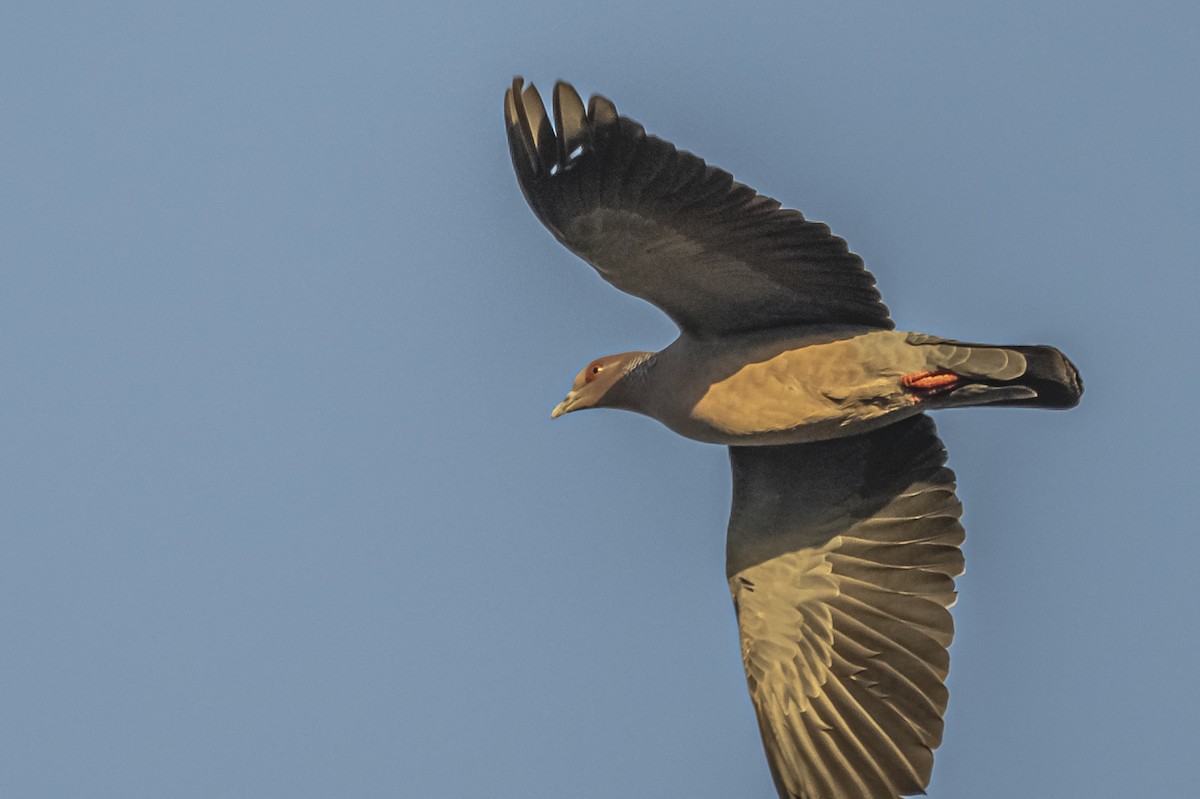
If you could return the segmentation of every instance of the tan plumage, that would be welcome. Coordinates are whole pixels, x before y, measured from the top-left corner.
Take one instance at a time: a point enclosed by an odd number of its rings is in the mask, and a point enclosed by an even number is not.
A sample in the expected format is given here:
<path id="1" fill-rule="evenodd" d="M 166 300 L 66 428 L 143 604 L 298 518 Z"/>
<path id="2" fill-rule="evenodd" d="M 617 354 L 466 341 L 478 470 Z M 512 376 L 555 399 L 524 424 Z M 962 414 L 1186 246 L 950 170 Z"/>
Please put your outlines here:
<path id="1" fill-rule="evenodd" d="M 750 692 L 780 795 L 809 797 L 894 796 L 918 792 L 928 783 L 934 749 L 940 744 L 947 693 L 944 687 L 953 623 L 948 610 L 955 598 L 953 578 L 963 571 L 961 508 L 954 494 L 954 475 L 943 466 L 945 455 L 928 417 L 921 415 L 860 436 L 800 446 L 731 448 L 735 492 L 728 542 L 729 581 L 737 613 Z"/>
<path id="2" fill-rule="evenodd" d="M 633 352 L 597 359 L 580 373 L 554 416 L 593 406 L 642 412 L 691 439 L 729 445 L 735 490 L 729 526 L 727 575 L 737 612 L 746 674 L 769 764 L 781 797 L 799 799 L 884 799 L 920 792 L 928 785 L 945 709 L 954 579 L 962 570 L 960 508 L 942 445 L 925 410 L 983 404 L 1062 408 L 1077 404 L 1083 388 L 1073 364 L 1052 347 L 979 345 L 896 331 L 870 274 L 827 225 L 809 221 L 642 129 L 601 96 L 585 105 L 571 86 L 560 82 L 553 91 L 553 126 L 535 89 L 517 79 L 505 95 L 505 115 L 514 167 L 527 202 L 554 235 L 616 287 L 656 304 L 678 324 L 681 336 L 661 353 Z"/>

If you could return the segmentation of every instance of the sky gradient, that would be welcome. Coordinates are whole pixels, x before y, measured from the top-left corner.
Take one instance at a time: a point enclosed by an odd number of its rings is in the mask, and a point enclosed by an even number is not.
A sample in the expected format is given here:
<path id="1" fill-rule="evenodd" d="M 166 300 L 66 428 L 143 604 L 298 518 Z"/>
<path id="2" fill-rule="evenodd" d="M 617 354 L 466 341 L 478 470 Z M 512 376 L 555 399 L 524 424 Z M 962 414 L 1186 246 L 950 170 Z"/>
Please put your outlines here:
<path id="1" fill-rule="evenodd" d="M 15 797 L 511 797 L 515 799 L 774 796 L 741 669 L 723 562 L 730 484 L 725 451 L 678 438 L 645 417 L 608 411 L 548 419 L 576 372 L 597 355 L 667 345 L 675 330 L 655 308 L 618 292 L 558 245 L 524 205 L 511 170 L 502 122 L 502 92 L 516 73 L 548 89 L 558 77 L 613 99 L 621 112 L 843 235 L 875 274 L 899 328 L 968 340 L 1059 345 L 1079 367 L 1088 391 L 1071 413 L 980 408 L 937 415 L 965 507 L 967 573 L 960 579 L 945 742 L 936 755 L 931 798 L 1194 796 L 1199 539 L 1192 502 L 1200 485 L 1197 342 L 1200 337 L 1200 6 L 1190 2 L 788 3 L 722 3 L 414 3 L 7 4 L 0 12 L 0 724 L 0 795 Z"/>

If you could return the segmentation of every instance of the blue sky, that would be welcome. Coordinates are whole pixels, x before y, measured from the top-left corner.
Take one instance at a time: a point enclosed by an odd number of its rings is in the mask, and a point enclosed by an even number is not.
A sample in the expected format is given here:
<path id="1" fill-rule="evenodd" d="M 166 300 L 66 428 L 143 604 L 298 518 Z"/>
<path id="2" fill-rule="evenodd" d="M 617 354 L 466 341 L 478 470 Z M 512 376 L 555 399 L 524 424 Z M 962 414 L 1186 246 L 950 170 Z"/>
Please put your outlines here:
<path id="1" fill-rule="evenodd" d="M 1200 217 L 1200 6 L 1184 2 L 790 3 L 415 3 L 7 4 L 0 15 L 0 795 L 19 797 L 772 797 L 744 681 L 722 563 L 730 479 L 724 451 L 677 438 L 650 420 L 611 411 L 548 420 L 576 372 L 596 355 L 668 344 L 674 329 L 654 308 L 617 292 L 558 246 L 525 206 L 511 173 L 501 115 L 502 91 L 514 75 L 605 94 L 653 131 L 831 226 L 868 262 L 900 327 L 975 341 L 1058 344 L 1081 367 L 1088 393 L 1072 413 L 981 409 L 938 416 L 966 509 L 968 573 L 961 579 L 946 739 L 937 756 L 930 797 L 1190 797 L 1200 696 L 1195 689 L 1200 425 L 1196 416 Z"/>

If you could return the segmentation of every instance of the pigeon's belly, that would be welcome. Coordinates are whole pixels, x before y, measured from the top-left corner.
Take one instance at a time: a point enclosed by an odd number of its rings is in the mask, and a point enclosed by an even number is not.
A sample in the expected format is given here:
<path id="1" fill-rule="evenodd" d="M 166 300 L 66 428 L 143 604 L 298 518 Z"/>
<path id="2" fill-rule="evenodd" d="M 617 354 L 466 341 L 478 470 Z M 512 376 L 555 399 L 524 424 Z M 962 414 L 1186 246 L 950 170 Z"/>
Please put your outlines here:
<path id="1" fill-rule="evenodd" d="M 906 333 L 872 330 L 766 338 L 760 335 L 713 344 L 681 341 L 664 353 L 664 368 L 673 372 L 673 385 L 688 387 L 660 405 L 658 416 L 668 427 L 685 436 L 702 441 L 732 445 L 781 444 L 808 442 L 859 434 L 921 411 L 916 398 L 902 387 L 901 376 L 922 370 L 928 361 L 922 349 L 906 343 Z"/>

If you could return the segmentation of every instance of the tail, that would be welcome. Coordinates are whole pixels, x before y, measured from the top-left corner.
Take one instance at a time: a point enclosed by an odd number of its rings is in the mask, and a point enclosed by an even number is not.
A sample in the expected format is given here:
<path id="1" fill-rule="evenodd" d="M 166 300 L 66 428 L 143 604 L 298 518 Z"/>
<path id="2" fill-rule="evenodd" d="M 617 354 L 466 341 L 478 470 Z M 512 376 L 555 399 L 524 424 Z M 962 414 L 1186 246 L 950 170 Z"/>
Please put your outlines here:
<path id="1" fill-rule="evenodd" d="M 1004 346 L 967 343 L 918 335 L 909 337 L 909 343 L 928 346 L 931 366 L 959 378 L 949 387 L 926 398 L 931 408 L 976 405 L 1015 406 L 1054 409 L 1065 409 L 1077 406 L 1084 390 L 1078 370 L 1062 352 L 1051 346 Z"/>
<path id="2" fill-rule="evenodd" d="M 1024 356 L 1027 364 L 1025 374 L 1015 381 L 1036 391 L 1036 397 L 1009 401 L 1001 401 L 995 404 L 1055 409 L 1067 409 L 1078 405 L 1083 392 L 1083 384 L 1077 368 L 1063 353 L 1054 347 L 1039 345 L 1005 347 L 1004 349 L 1017 352 Z"/>

